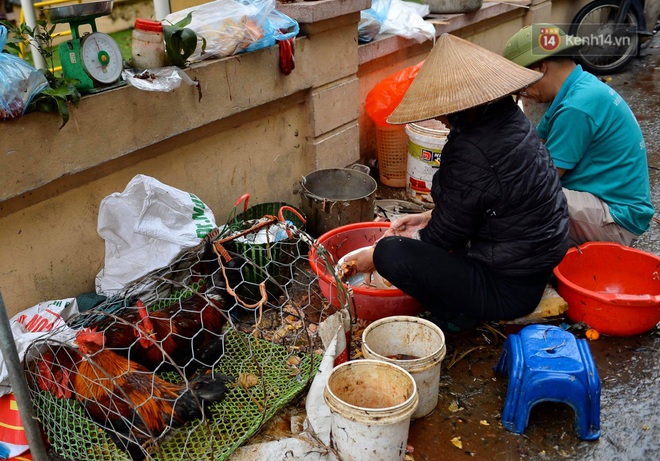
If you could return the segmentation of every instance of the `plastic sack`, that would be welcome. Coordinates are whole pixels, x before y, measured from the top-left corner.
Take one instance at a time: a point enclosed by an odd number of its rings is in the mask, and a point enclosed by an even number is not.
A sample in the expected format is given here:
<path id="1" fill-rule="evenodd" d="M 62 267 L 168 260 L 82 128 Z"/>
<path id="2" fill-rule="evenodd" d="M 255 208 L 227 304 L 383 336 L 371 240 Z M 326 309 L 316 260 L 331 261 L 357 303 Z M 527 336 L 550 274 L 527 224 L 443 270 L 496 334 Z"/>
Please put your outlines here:
<path id="1" fill-rule="evenodd" d="M 423 18 L 429 14 L 430 9 L 429 5 L 425 5 L 397 0 L 391 0 L 391 2 L 386 19 L 381 28 L 380 33 L 385 34 L 390 34 L 416 40 L 419 44 L 427 40 L 435 40 L 435 27 L 430 22 L 426 22 Z"/>
<path id="2" fill-rule="evenodd" d="M 391 0 L 373 0 L 370 8 L 360 11 L 361 18 L 358 27 L 358 41 L 361 43 L 367 43 L 373 40 L 374 37 L 379 34 L 383 24 L 386 21 L 391 2 Z"/>
<path id="3" fill-rule="evenodd" d="M 22 116 L 26 110 L 33 97 L 45 89 L 49 85 L 44 75 L 24 60 L 8 53 L 0 53 L 0 121 L 13 120 Z M 7 31 L 6 27 L 0 25 L 0 50 L 4 49 L 7 37 Z"/>
<path id="4" fill-rule="evenodd" d="M 202 39 L 198 40 L 197 50 L 188 58 L 193 61 L 216 57 L 224 57 L 240 53 L 252 51 L 274 45 L 276 41 L 295 37 L 299 32 L 299 24 L 294 20 L 276 10 L 276 0 L 216 0 L 209 3 L 188 8 L 171 14 L 165 17 L 164 22 L 169 22 L 173 24 L 183 19 L 192 11 L 191 23 L 187 26 L 206 40 L 206 48 L 202 51 Z"/>
<path id="5" fill-rule="evenodd" d="M 126 69 L 122 71 L 122 78 L 130 85 L 141 90 L 157 92 L 171 92 L 180 86 L 182 82 L 192 86 L 196 85 L 199 83 L 192 79 L 181 69 L 175 66 L 169 66 L 152 69 L 141 70 L 137 69 Z"/>
<path id="6" fill-rule="evenodd" d="M 78 306 L 75 298 L 65 298 L 67 299 L 46 301 L 20 312 L 10 319 L 10 325 L 20 360 L 22 361 L 29 346 L 35 341 L 48 333 L 49 339 L 67 341 L 72 337 L 74 331 L 66 326 L 66 321 L 78 312 Z M 10 380 L 3 356 L 0 353 L 0 396 L 11 392 Z"/>
<path id="7" fill-rule="evenodd" d="M 204 237 L 216 227 L 214 213 L 195 195 L 164 184 L 153 178 L 145 175 L 136 175 L 128 184 L 123 192 L 111 194 L 103 199 L 100 206 L 97 232 L 105 241 L 105 267 L 96 275 L 96 293 L 108 296 L 118 293 L 130 283 L 155 270 L 165 267 L 185 249 L 199 244 Z"/>
<path id="8" fill-rule="evenodd" d="M 401 70 L 377 83 L 367 95 L 365 103 L 365 110 L 371 119 L 379 126 L 388 126 L 386 119 L 400 103 L 412 82 L 416 76 L 424 61 L 415 65 Z"/>

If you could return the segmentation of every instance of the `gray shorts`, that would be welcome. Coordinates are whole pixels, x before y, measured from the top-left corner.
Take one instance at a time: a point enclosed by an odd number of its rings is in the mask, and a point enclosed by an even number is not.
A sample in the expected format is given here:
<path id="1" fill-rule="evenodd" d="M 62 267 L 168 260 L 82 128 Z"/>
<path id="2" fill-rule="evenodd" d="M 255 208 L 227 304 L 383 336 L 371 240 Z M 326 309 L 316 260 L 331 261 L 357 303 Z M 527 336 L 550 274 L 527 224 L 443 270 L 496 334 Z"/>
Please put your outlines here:
<path id="1" fill-rule="evenodd" d="M 590 193 L 571 190 L 563 188 L 568 204 L 570 223 L 570 237 L 571 245 L 579 245 L 588 241 L 616 242 L 624 245 L 629 246 L 636 240 L 637 236 L 615 222 L 610 213 L 608 205 L 597 197 Z"/>

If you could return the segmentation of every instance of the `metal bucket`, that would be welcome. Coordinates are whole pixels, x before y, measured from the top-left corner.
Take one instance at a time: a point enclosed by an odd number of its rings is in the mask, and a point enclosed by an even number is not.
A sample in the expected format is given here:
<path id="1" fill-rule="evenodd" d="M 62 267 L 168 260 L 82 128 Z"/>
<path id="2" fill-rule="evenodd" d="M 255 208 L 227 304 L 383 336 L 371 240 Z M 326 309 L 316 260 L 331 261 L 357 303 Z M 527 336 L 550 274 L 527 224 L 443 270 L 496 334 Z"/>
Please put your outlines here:
<path id="1" fill-rule="evenodd" d="M 317 237 L 331 230 L 344 225 L 370 221 L 374 220 L 374 207 L 377 182 L 369 175 L 353 169 L 342 168 L 317 170 L 303 177 L 301 183 L 302 187 L 301 196 L 301 208 L 307 219 L 307 227 L 309 232 L 313 237 Z"/>

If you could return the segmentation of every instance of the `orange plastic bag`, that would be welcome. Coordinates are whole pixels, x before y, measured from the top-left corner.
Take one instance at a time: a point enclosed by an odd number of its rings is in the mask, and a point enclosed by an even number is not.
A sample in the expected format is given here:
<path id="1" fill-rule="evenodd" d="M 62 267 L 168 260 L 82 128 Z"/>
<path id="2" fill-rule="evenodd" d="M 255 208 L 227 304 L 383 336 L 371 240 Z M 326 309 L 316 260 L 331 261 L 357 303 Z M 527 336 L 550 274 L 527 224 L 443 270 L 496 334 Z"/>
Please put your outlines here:
<path id="1" fill-rule="evenodd" d="M 386 119 L 394 110 L 402 100 L 410 85 L 416 76 L 424 61 L 415 65 L 401 70 L 377 83 L 367 95 L 365 103 L 365 110 L 371 119 L 379 126 L 388 126 Z"/>

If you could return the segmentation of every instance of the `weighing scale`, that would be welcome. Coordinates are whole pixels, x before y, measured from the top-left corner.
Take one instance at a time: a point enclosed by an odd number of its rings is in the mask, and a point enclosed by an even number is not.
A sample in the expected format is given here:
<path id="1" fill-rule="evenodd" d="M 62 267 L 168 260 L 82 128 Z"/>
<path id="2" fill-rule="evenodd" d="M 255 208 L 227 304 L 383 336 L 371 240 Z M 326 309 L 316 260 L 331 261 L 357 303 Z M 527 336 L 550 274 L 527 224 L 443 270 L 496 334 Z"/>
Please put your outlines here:
<path id="1" fill-rule="evenodd" d="M 72 40 L 61 43 L 58 47 L 64 78 L 78 79 L 77 89 L 84 93 L 93 93 L 125 85 L 120 79 L 123 68 L 123 59 L 118 45 L 109 35 L 97 31 L 95 18 L 111 14 L 113 1 L 102 1 L 98 2 L 79 4 L 61 7 L 45 8 L 44 12 L 52 24 L 69 23 L 71 28 Z M 91 28 L 91 32 L 85 32 L 81 37 L 79 27 L 86 25 Z"/>

